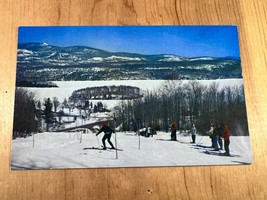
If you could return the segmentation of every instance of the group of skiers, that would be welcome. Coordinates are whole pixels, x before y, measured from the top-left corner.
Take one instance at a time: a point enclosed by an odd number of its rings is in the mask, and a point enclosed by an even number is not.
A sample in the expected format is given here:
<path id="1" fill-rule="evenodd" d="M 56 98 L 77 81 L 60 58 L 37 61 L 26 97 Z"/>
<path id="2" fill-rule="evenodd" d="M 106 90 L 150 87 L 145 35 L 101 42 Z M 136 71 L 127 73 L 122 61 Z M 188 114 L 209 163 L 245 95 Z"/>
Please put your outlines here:
<path id="1" fill-rule="evenodd" d="M 207 133 L 208 135 L 211 139 L 211 143 L 212 143 L 211 147 L 214 148 L 215 151 L 223 150 L 223 143 L 222 139 L 224 139 L 224 147 L 225 153 L 223 153 L 227 156 L 230 156 L 230 152 L 229 148 L 230 142 L 230 130 L 228 125 L 226 124 L 222 124 L 218 123 L 215 125 L 211 124 L 210 130 Z"/>
<path id="2" fill-rule="evenodd" d="M 228 126 L 229 125 L 223 124 L 218 123 L 214 126 L 212 123 L 210 129 L 207 133 L 210 138 L 212 143 L 211 148 L 214 148 L 215 151 L 223 150 L 223 140 L 221 139 L 224 139 L 224 147 L 225 153 L 223 153 L 227 156 L 230 156 L 230 152 L 229 148 L 230 142 L 230 130 Z M 177 140 L 176 136 L 177 126 L 176 122 L 174 121 L 171 125 L 171 140 L 175 141 Z M 193 124 L 191 128 L 191 129 L 187 132 L 191 134 L 192 142 L 190 143 L 196 143 L 196 135 L 197 131 L 195 125 Z"/>
<path id="3" fill-rule="evenodd" d="M 171 124 L 171 139 L 172 141 L 176 141 L 177 139 L 176 133 L 177 131 L 177 125 L 175 121 Z M 196 139 L 196 128 L 194 124 L 193 124 L 191 128 L 188 133 L 191 133 L 192 141 L 191 143 L 195 143 Z"/>
<path id="4" fill-rule="evenodd" d="M 230 130 L 228 126 L 229 125 L 217 123 L 215 126 L 211 124 L 210 130 L 206 132 L 211 139 L 211 143 L 212 143 L 211 147 L 216 151 L 223 150 L 223 143 L 222 139 L 224 139 L 224 145 L 225 153 L 223 153 L 227 156 L 230 156 L 230 152 L 229 148 L 230 142 Z M 114 145 L 113 144 L 110 139 L 111 139 L 111 136 L 114 131 L 109 127 L 107 122 L 102 124 L 103 125 L 96 135 L 97 136 L 102 132 L 104 132 L 104 135 L 102 139 L 103 148 L 105 151 L 106 147 L 105 141 L 107 140 L 111 147 L 111 149 L 115 149 Z M 177 140 L 176 136 L 177 126 L 176 122 L 174 121 L 171 126 L 171 140 L 175 141 Z M 189 132 L 190 133 L 192 138 L 192 142 L 190 143 L 195 143 L 196 141 L 196 135 L 197 131 L 195 125 L 193 124 Z"/>

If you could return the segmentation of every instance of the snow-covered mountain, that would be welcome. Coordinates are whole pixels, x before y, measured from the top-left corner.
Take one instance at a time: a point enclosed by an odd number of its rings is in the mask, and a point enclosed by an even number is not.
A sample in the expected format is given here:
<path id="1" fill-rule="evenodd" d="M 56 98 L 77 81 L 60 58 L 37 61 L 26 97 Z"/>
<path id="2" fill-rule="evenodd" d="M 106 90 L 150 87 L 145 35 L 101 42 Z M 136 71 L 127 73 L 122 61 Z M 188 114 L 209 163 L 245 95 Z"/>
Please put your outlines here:
<path id="1" fill-rule="evenodd" d="M 169 54 L 147 55 L 123 52 L 111 52 L 99 49 L 83 46 L 60 47 L 51 45 L 44 43 L 23 43 L 18 45 L 17 56 L 17 77 L 18 81 L 27 80 L 51 81 L 68 80 L 115 80 L 158 79 L 207 79 L 230 78 L 242 78 L 240 59 L 230 58 L 196 57 L 192 58 Z M 98 69 L 96 74 L 94 69 Z"/>
<path id="2" fill-rule="evenodd" d="M 131 53 L 119 52 L 110 52 L 102 50 L 84 46 L 61 47 L 53 46 L 49 45 L 45 43 L 24 43 L 18 45 L 18 66 L 25 67 L 26 63 L 36 64 L 30 66 L 34 67 L 47 66 L 47 63 L 50 63 L 50 66 L 56 66 L 64 60 L 66 66 L 74 65 L 82 65 L 86 63 L 111 62 L 116 62 L 139 61 L 148 61 L 152 62 L 159 61 L 165 61 L 169 62 L 174 61 L 184 61 L 189 59 L 184 57 L 173 55 L 144 55 Z"/>

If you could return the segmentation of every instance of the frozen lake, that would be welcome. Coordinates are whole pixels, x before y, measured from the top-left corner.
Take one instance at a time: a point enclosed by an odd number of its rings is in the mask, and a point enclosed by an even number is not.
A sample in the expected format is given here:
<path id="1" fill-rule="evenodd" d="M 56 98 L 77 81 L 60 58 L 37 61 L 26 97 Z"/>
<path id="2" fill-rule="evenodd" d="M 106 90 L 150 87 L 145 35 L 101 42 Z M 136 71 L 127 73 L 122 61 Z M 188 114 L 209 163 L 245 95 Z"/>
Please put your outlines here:
<path id="1" fill-rule="evenodd" d="M 147 90 L 152 91 L 158 89 L 166 80 L 123 80 L 121 81 L 59 81 L 55 82 L 58 86 L 58 88 L 27 88 L 27 89 L 36 93 L 38 99 L 42 100 L 45 98 L 50 98 L 57 97 L 60 102 L 63 102 L 64 98 L 68 99 L 71 95 L 74 90 L 76 90 L 88 87 L 105 86 L 109 86 L 114 85 L 116 86 L 123 85 L 139 87 L 141 89 L 145 91 Z M 219 84 L 219 88 L 226 86 L 234 86 L 234 85 L 238 86 L 243 85 L 243 79 L 221 79 L 217 80 L 199 80 L 198 82 L 203 85 L 207 86 L 215 82 Z M 109 104 L 109 107 L 112 107 L 118 103 L 118 100 L 101 100 L 105 105 L 105 102 Z M 185 83 L 190 82 L 187 80 L 176 81 L 178 82 Z M 99 100 L 91 100 L 94 101 L 101 101 Z"/>

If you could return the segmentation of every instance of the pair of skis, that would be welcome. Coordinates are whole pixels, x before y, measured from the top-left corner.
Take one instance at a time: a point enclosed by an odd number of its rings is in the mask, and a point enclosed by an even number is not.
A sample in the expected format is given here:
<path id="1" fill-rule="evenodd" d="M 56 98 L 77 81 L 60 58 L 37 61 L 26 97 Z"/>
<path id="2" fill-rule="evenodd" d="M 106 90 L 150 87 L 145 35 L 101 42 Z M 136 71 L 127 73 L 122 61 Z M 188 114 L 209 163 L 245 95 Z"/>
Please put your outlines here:
<path id="1" fill-rule="evenodd" d="M 232 155 L 228 155 L 224 153 L 223 153 L 219 150 L 220 151 L 210 150 L 211 151 L 206 150 L 204 153 L 211 155 L 216 155 L 230 157 L 235 157 Z M 219 153 L 216 153 L 217 152 Z"/>
<path id="2" fill-rule="evenodd" d="M 101 150 L 106 151 L 113 151 L 111 150 L 123 151 L 123 149 L 121 149 L 109 148 L 103 149 L 105 148 L 95 147 L 94 146 L 89 148 L 84 148 L 84 150 L 98 150 L 103 151 Z"/>

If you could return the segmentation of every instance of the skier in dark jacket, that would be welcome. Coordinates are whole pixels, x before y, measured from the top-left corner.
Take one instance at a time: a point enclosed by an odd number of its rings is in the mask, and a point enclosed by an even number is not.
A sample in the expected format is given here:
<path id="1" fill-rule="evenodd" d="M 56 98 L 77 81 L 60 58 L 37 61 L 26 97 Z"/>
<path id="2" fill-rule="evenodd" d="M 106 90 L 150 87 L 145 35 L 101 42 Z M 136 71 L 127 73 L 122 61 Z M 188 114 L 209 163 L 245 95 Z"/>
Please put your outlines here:
<path id="1" fill-rule="evenodd" d="M 111 149 L 115 149 L 115 148 L 110 139 L 112 134 L 112 132 L 114 132 L 108 125 L 107 123 L 104 123 L 102 128 L 100 129 L 96 135 L 97 136 L 102 132 L 104 132 L 104 135 L 102 139 L 103 147 L 104 150 L 106 150 L 106 147 L 105 140 L 108 140 L 109 145 L 110 143 Z"/>

